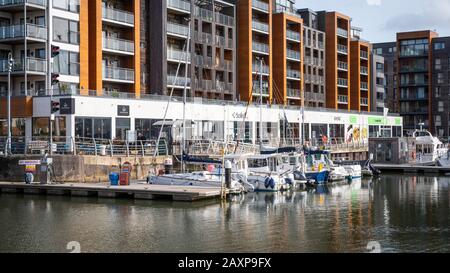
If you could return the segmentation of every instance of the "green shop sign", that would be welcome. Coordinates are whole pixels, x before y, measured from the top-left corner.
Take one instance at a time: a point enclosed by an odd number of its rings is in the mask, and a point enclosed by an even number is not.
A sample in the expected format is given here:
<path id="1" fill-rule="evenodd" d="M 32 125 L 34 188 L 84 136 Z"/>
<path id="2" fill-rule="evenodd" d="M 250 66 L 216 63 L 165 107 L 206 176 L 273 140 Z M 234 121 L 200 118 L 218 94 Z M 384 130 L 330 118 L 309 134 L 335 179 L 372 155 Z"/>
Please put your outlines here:
<path id="1" fill-rule="evenodd" d="M 358 122 L 358 117 L 356 116 L 350 116 L 350 124 L 357 124 Z"/>
<path id="2" fill-rule="evenodd" d="M 395 121 L 395 125 L 400 126 L 402 125 L 402 121 L 401 118 L 396 118 Z"/>
<path id="3" fill-rule="evenodd" d="M 388 123 L 384 121 L 386 121 L 385 118 L 381 117 L 369 117 L 368 120 L 368 124 L 371 125 L 383 125 Z"/>

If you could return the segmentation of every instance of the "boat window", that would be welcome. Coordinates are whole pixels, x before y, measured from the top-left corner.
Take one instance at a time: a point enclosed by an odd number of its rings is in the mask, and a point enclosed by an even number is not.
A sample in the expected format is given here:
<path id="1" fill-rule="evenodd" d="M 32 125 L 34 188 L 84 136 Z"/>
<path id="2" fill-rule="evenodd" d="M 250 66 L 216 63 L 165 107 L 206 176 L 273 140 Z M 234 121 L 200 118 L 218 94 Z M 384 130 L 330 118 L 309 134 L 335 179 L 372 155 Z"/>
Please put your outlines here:
<path id="1" fill-rule="evenodd" d="M 296 166 L 297 164 L 297 158 L 295 157 L 290 157 L 289 162 L 290 160 L 289 164 L 293 166 Z"/>
<path id="2" fill-rule="evenodd" d="M 257 168 L 266 167 L 268 166 L 267 161 L 266 159 L 249 159 L 248 164 L 250 168 Z"/>

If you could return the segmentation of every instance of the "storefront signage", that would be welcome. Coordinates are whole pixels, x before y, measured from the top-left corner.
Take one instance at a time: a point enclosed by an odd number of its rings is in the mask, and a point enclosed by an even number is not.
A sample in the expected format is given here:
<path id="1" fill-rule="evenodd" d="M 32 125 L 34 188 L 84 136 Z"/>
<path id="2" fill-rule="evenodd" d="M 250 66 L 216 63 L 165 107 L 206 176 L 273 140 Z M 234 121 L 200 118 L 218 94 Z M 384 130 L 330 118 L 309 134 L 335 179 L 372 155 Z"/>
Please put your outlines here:
<path id="1" fill-rule="evenodd" d="M 240 113 L 234 112 L 232 115 L 233 118 L 236 119 L 242 119 L 246 118 L 246 114 L 244 113 Z"/>
<path id="2" fill-rule="evenodd" d="M 64 98 L 60 99 L 60 114 L 65 115 L 71 115 L 75 114 L 75 99 L 73 98 Z"/>
<path id="3" fill-rule="evenodd" d="M 369 125 L 382 125 L 386 124 L 385 119 L 382 117 L 369 117 L 368 120 Z"/>
<path id="4" fill-rule="evenodd" d="M 356 116 L 350 116 L 350 124 L 357 124 L 358 122 L 358 117 Z"/>
<path id="5" fill-rule="evenodd" d="M 25 166 L 40 165 L 41 163 L 41 161 L 39 160 L 20 160 L 19 163 L 20 166 Z"/>
<path id="6" fill-rule="evenodd" d="M 124 105 L 118 105 L 118 114 L 116 115 L 121 116 L 130 116 L 130 106 Z"/>

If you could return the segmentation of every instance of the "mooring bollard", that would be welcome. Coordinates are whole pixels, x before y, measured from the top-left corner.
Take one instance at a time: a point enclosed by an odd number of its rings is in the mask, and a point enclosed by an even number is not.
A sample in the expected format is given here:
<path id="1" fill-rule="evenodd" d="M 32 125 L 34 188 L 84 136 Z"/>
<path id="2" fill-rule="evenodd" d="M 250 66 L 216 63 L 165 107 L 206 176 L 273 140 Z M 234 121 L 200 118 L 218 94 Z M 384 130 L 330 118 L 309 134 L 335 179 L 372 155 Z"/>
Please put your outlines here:
<path id="1" fill-rule="evenodd" d="M 231 177 L 232 167 L 232 163 L 230 161 L 226 161 L 225 164 L 225 178 L 226 188 L 229 189 L 231 188 Z"/>
<path id="2" fill-rule="evenodd" d="M 165 174 L 172 174 L 173 172 L 173 162 L 171 158 L 166 158 L 164 162 Z"/>

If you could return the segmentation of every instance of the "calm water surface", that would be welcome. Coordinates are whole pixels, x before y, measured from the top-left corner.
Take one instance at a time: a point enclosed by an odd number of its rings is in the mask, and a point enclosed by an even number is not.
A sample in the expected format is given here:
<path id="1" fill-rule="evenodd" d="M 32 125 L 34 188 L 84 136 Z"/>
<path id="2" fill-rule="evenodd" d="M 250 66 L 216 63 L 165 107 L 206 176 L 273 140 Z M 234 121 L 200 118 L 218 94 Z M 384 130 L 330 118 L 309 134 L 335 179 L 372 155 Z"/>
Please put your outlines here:
<path id="1" fill-rule="evenodd" d="M 401 175 L 389 175 L 377 180 L 366 180 L 320 188 L 307 192 L 277 193 L 256 193 L 234 198 L 226 202 L 212 201 L 190 204 L 165 201 L 143 201 L 85 198 L 33 196 L 0 194 L 0 252 L 69 252 L 66 248 L 68 242 L 75 241 L 81 243 L 81 252 L 368 252 L 367 244 L 372 241 L 378 241 L 383 252 L 450 252 L 450 177 L 416 177 Z"/>

